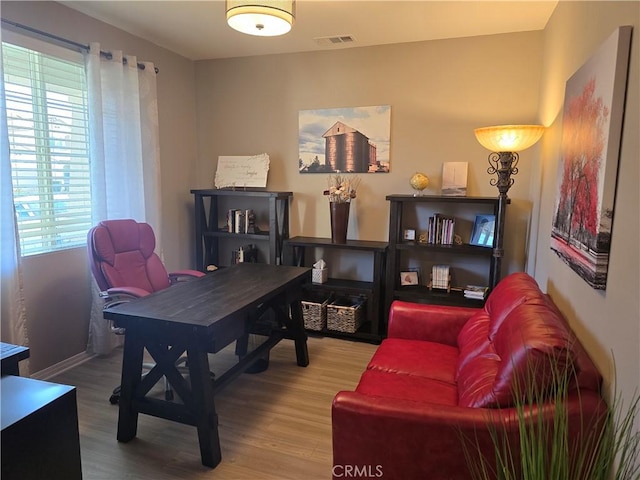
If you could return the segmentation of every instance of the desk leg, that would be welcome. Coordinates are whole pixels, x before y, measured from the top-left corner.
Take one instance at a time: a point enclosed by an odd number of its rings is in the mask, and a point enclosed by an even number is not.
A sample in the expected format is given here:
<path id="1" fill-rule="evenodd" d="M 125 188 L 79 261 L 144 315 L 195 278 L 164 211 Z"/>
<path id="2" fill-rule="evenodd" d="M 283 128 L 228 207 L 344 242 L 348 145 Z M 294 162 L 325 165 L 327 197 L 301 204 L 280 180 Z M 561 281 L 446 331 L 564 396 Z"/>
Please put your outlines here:
<path id="1" fill-rule="evenodd" d="M 297 361 L 297 365 L 305 367 L 309 365 L 309 358 L 307 344 L 307 335 L 304 328 L 303 310 L 300 299 L 292 301 L 290 305 L 291 322 L 288 327 L 293 335 L 295 344 Z"/>
<path id="2" fill-rule="evenodd" d="M 215 411 L 213 389 L 209 368 L 207 352 L 205 346 L 200 343 L 201 339 L 193 339 L 187 352 L 193 399 L 193 404 L 201 455 L 201 460 L 203 465 L 213 468 L 221 462 L 221 452 L 218 431 L 218 419 Z"/>
<path id="3" fill-rule="evenodd" d="M 119 412 L 117 436 L 117 440 L 121 442 L 127 442 L 136 436 L 137 431 L 138 411 L 133 408 L 133 396 L 135 391 L 141 380 L 144 351 L 144 345 L 140 336 L 134 327 L 127 329 L 124 345 L 121 381 L 121 389 L 119 403 Z"/>

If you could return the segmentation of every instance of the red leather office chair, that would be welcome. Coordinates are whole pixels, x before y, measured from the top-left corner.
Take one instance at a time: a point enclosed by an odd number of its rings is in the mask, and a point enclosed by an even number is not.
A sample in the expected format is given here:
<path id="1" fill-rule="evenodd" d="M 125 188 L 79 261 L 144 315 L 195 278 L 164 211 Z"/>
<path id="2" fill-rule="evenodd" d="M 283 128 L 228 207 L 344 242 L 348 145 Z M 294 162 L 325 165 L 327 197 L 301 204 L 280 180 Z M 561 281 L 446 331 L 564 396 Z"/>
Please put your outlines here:
<path id="1" fill-rule="evenodd" d="M 139 223 L 132 219 L 104 220 L 88 232 L 88 251 L 90 267 L 105 301 L 105 307 L 142 297 L 154 292 L 170 287 L 173 283 L 190 278 L 203 276 L 204 273 L 193 270 L 181 270 L 168 273 L 155 251 L 155 235 L 150 225 L 146 223 Z M 109 401 L 114 404 L 119 400 L 119 387 L 116 387 Z M 170 386 L 165 378 L 165 395 L 168 400 L 173 396 Z M 113 331 L 117 334 L 125 334 L 124 330 L 114 327 Z M 154 365 L 144 365 L 149 369 Z"/>

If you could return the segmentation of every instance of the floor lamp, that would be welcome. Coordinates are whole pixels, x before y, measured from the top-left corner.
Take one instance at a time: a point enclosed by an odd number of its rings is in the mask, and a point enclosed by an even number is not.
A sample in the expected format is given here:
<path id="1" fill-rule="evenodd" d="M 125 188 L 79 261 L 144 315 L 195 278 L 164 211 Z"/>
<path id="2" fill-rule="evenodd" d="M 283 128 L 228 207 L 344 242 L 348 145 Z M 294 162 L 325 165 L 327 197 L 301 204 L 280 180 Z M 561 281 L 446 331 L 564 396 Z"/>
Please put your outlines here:
<path id="1" fill-rule="evenodd" d="M 504 234 L 505 212 L 508 201 L 507 192 L 515 180 L 511 177 L 518 173 L 519 152 L 532 146 L 540 139 L 544 131 L 544 127 L 539 125 L 505 125 L 486 127 L 475 129 L 475 135 L 480 144 L 492 152 L 488 157 L 489 166 L 486 172 L 497 177 L 490 180 L 490 184 L 497 187 L 499 192 L 497 223 L 493 254 L 494 260 L 494 279 L 492 288 L 497 284 L 501 277 L 502 260 L 504 252 Z"/>

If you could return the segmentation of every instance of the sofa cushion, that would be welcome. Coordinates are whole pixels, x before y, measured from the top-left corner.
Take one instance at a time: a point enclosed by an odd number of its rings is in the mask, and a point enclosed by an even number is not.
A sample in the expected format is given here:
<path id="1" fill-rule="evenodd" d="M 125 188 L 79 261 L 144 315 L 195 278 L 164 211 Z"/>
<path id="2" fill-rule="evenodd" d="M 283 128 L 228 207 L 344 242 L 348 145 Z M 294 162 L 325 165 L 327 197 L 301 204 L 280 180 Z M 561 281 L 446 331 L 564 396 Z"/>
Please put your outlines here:
<path id="1" fill-rule="evenodd" d="M 482 312 L 475 314 L 465 325 L 458 336 L 459 358 L 456 371 L 456 380 L 458 384 L 460 405 L 471 407 L 505 407 L 513 405 L 516 390 L 520 398 L 524 395 L 525 385 L 535 385 L 537 393 L 544 395 L 552 386 L 554 380 L 553 371 L 573 373 L 573 367 L 570 349 L 573 339 L 567 325 L 558 310 L 550 307 L 549 301 L 537 286 L 536 281 L 524 273 L 515 273 L 502 280 L 491 293 Z"/>
<path id="2" fill-rule="evenodd" d="M 364 395 L 406 400 L 418 402 L 455 406 L 458 402 L 457 388 L 455 384 L 444 381 L 412 375 L 396 373 L 391 373 L 375 370 L 365 370 L 355 391 Z"/>
<path id="3" fill-rule="evenodd" d="M 458 336 L 457 340 L 459 351 L 459 355 L 456 378 L 462 368 L 470 361 L 475 358 L 481 352 L 486 350 L 490 342 L 488 336 L 490 321 L 490 317 L 484 310 L 480 310 L 470 318 L 462 328 Z"/>
<path id="4" fill-rule="evenodd" d="M 511 311 L 504 320 L 493 341 L 489 342 L 470 359 L 459 367 L 457 373 L 460 405 L 479 408 L 496 407 L 507 407 L 513 405 L 515 397 L 522 398 L 534 388 L 535 395 L 545 396 L 558 378 L 553 374 L 566 372 L 571 375 L 570 358 L 571 337 L 563 321 L 545 305 L 522 304 Z"/>
<path id="5" fill-rule="evenodd" d="M 493 342 L 496 353 L 502 360 L 493 385 L 493 393 L 499 405 L 507 405 L 512 403 L 514 393 L 520 398 L 530 392 L 545 396 L 552 387 L 558 375 L 574 375 L 570 369 L 572 339 L 563 321 L 545 305 L 521 305 L 512 311 L 496 334 Z"/>
<path id="6" fill-rule="evenodd" d="M 485 304 L 484 309 L 491 320 L 488 333 L 489 338 L 491 341 L 507 316 L 517 307 L 522 304 L 541 299 L 543 295 L 534 279 L 525 273 L 519 272 L 509 275 L 499 282 L 489 295 Z"/>
<path id="7" fill-rule="evenodd" d="M 442 344 L 425 341 L 390 338 L 384 340 L 376 351 L 367 368 L 371 370 L 389 373 L 395 373 L 418 376 L 455 384 L 456 368 L 459 354 L 457 348 Z"/>
<path id="8" fill-rule="evenodd" d="M 493 386 L 500 367 L 501 361 L 500 357 L 495 353 L 492 343 L 488 342 L 484 344 L 482 349 L 476 351 L 471 361 L 461 364 L 457 374 L 458 396 L 458 402 L 460 406 L 475 407 L 488 407 L 494 405 Z"/>

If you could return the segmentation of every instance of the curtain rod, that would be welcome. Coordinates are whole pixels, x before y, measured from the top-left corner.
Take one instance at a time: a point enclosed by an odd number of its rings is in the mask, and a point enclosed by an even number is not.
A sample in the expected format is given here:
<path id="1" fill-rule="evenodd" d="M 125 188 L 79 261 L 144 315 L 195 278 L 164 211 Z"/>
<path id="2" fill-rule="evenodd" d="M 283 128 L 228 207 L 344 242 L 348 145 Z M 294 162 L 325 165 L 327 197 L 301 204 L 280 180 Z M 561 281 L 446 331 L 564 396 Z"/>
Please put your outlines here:
<path id="1" fill-rule="evenodd" d="M 67 48 L 72 47 L 77 50 L 80 51 L 88 52 L 90 48 L 89 45 L 86 45 L 55 35 L 15 22 L 2 18 L 0 22 L 18 29 L 27 31 L 38 36 L 41 36 L 58 43 Z M 112 53 L 110 52 L 101 50 L 100 55 L 108 59 L 112 59 Z M 144 70 L 146 66 L 142 63 L 137 63 L 137 68 Z M 155 66 L 155 73 L 159 74 L 159 69 Z M 126 64 L 127 60 L 123 56 L 123 63 Z"/>

